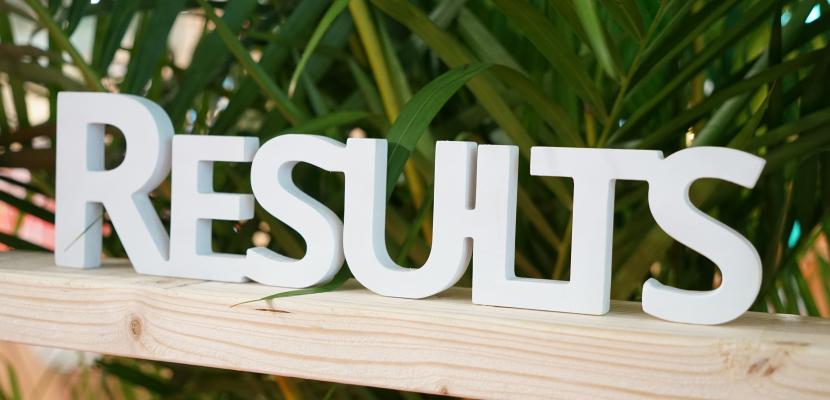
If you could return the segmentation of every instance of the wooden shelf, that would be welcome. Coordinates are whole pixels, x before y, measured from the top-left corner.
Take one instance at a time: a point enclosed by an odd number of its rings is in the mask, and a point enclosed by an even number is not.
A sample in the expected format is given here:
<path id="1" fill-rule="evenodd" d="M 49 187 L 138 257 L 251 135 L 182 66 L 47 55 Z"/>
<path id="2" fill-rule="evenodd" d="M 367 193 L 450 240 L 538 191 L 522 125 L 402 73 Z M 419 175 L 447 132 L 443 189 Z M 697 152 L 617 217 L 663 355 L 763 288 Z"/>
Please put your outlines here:
<path id="1" fill-rule="evenodd" d="M 794 316 L 752 313 L 723 326 L 695 326 L 664 322 L 644 314 L 636 302 L 612 302 L 612 311 L 603 317 L 478 306 L 471 304 L 469 289 L 456 288 L 426 300 L 395 299 L 374 295 L 353 281 L 336 291 L 229 307 L 233 304 L 283 290 L 256 284 L 233 284 L 137 275 L 124 260 L 109 261 L 100 269 L 82 270 L 55 267 L 50 253 L 0 252 L 0 340 L 215 367 L 347 383 L 477 398 L 620 398 L 635 397 L 764 398 L 798 399 L 830 396 L 830 320 Z"/>

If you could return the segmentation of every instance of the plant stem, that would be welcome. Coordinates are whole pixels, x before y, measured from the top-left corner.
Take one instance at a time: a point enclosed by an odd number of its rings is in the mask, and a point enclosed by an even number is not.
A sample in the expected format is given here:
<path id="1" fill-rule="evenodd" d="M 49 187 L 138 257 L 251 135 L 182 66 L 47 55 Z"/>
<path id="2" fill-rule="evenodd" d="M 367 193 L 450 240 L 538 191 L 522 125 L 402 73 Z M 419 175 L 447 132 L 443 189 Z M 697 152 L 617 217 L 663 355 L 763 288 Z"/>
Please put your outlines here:
<path id="1" fill-rule="evenodd" d="M 394 92 L 394 88 L 388 68 L 386 66 L 379 38 L 366 3 L 364 0 L 351 0 L 349 3 L 349 10 L 351 14 L 362 43 L 374 77 L 376 81 L 387 118 L 391 123 L 395 120 L 400 112 L 401 107 Z"/>
<path id="2" fill-rule="evenodd" d="M 660 8 L 652 23 L 646 36 L 644 37 L 628 71 L 622 79 L 620 88 L 618 92 L 611 110 L 603 126 L 603 129 L 599 139 L 596 143 L 596 147 L 603 147 L 606 143 L 608 139 L 615 121 L 619 118 L 624 100 L 628 92 L 629 87 L 633 78 L 637 73 L 644 54 L 648 44 L 654 34 L 668 7 L 664 4 Z"/>
<path id="3" fill-rule="evenodd" d="M 350 0 L 349 9 L 360 38 L 379 91 L 387 119 L 392 123 L 396 120 L 402 107 L 402 101 L 395 91 L 395 86 L 385 59 L 379 35 L 365 0 Z M 404 166 L 404 174 L 406 182 L 412 197 L 413 203 L 416 208 L 421 208 L 423 204 L 424 194 L 423 184 L 417 173 L 416 169 L 409 159 Z M 432 233 L 431 224 L 431 218 L 424 218 L 422 226 L 422 230 L 425 238 L 429 241 Z"/>
<path id="4" fill-rule="evenodd" d="M 35 13 L 40 21 L 47 29 L 50 35 L 60 49 L 68 53 L 74 64 L 80 71 L 89 89 L 94 91 L 107 92 L 101 83 L 100 78 L 97 74 L 85 61 L 78 51 L 71 43 L 69 39 L 51 16 L 48 10 L 37 0 L 25 0 Z"/>

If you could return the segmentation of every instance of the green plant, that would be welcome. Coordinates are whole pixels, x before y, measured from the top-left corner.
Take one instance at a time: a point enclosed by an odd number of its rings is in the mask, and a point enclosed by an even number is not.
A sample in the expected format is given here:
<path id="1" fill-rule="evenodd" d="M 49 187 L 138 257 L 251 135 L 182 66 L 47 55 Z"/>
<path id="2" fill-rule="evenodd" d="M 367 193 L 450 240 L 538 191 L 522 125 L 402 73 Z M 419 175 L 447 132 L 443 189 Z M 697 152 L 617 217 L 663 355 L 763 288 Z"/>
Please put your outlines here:
<path id="1" fill-rule="evenodd" d="M 8 382 L 8 387 L 5 382 L 0 382 L 0 400 L 21 400 L 22 396 L 21 389 L 18 381 L 17 374 L 11 363 L 7 360 L 3 360 L 5 368 L 5 375 Z"/>
<path id="2" fill-rule="evenodd" d="M 318 133 L 343 141 L 355 127 L 372 137 L 387 137 L 394 148 L 390 165 L 390 192 L 387 227 L 389 252 L 400 262 L 420 266 L 429 252 L 432 161 L 435 140 L 452 139 L 518 145 L 522 153 L 516 266 L 520 276 L 566 279 L 569 269 L 571 184 L 565 180 L 527 177 L 527 158 L 531 145 L 661 149 L 666 155 L 692 145 L 720 145 L 757 153 L 768 161 L 757 187 L 749 192 L 720 182 L 701 181 L 691 188 L 694 203 L 743 234 L 757 247 L 764 263 L 764 283 L 755 310 L 829 316 L 830 278 L 824 235 L 830 230 L 830 102 L 824 92 L 830 75 L 830 4 L 822 0 L 585 0 L 484 0 L 450 1 L 425 0 L 273 1 L 237 0 L 230 2 L 199 0 L 69 2 L 26 0 L 26 5 L 0 0 L 0 84 L 12 99 L 0 108 L 0 166 L 31 170 L 31 184 L 2 179 L 31 193 L 53 194 L 53 154 L 51 148 L 35 148 L 33 138 L 54 137 L 55 95 L 62 90 L 102 90 L 143 95 L 166 108 L 178 132 L 259 136 L 262 141 L 284 132 Z M 670 239 L 654 223 L 647 209 L 645 184 L 617 184 L 612 292 L 615 299 L 638 299 L 641 283 L 651 275 L 670 285 L 688 289 L 709 289 L 718 281 L 717 270 L 709 261 Z M 255 219 L 238 223 L 214 222 L 214 247 L 229 252 L 243 252 L 255 234 L 270 238 L 269 247 L 296 258 L 304 252 L 304 243 L 294 232 L 258 208 Z M 343 178 L 302 165 L 294 174 L 298 186 L 342 214 Z M 178 65 L 167 45 L 172 25 L 186 13 L 208 20 L 189 65 Z M 220 165 L 214 184 L 218 191 L 249 192 L 245 165 Z M 25 23 L 50 35 L 46 46 L 29 46 L 25 37 L 14 37 L 10 22 Z M 95 25 L 90 55 L 82 55 L 70 41 L 82 20 Z M 28 201 L 0 192 L 0 201 L 50 222 L 53 213 Z M 49 100 L 48 119 L 30 121 L 26 96 Z M 169 182 L 153 197 L 161 216 L 169 207 Z M 115 131 L 107 158 L 115 164 L 125 149 Z M 16 248 L 39 248 L 6 231 L 0 241 Z M 115 234 L 104 240 L 107 254 L 124 256 Z M 805 268 L 808 253 L 814 262 Z"/>

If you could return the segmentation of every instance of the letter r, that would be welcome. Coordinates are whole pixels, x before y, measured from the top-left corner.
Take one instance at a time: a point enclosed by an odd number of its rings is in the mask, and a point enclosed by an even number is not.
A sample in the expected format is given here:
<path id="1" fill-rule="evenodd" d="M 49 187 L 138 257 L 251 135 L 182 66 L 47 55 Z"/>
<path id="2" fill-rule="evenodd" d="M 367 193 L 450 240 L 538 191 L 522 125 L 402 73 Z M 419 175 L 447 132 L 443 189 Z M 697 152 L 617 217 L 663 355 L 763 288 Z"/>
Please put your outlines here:
<path id="1" fill-rule="evenodd" d="M 147 195 L 164 180 L 170 169 L 173 128 L 164 111 L 151 101 L 135 96 L 103 93 L 63 92 L 58 95 L 56 172 L 56 226 L 55 259 L 57 265 L 82 268 L 91 268 L 100 266 L 102 214 L 102 205 L 106 208 L 124 247 L 136 270 L 141 273 L 164 274 L 165 263 L 168 258 L 169 238 Z M 122 130 L 128 148 L 123 163 L 111 170 L 104 170 L 104 129 L 106 124 Z"/>

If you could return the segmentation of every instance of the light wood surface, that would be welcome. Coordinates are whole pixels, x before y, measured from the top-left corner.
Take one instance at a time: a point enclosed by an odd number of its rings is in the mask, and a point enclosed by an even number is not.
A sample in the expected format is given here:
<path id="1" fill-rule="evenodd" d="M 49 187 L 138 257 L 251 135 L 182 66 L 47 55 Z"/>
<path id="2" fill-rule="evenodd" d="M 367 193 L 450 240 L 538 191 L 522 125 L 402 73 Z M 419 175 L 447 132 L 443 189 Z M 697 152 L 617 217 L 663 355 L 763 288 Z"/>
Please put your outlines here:
<path id="1" fill-rule="evenodd" d="M 374 295 L 352 281 L 336 291 L 229 307 L 233 304 L 282 290 L 257 284 L 233 284 L 137 275 L 126 261 L 111 261 L 96 270 L 78 270 L 55 267 L 50 254 L 0 253 L 0 340 L 313 379 L 476 398 L 671 398 L 801 399 L 830 397 L 830 320 L 793 316 L 752 313 L 723 326 L 695 326 L 664 322 L 644 314 L 637 303 L 613 301 L 611 313 L 601 317 L 478 306 L 471 304 L 469 289 L 456 288 L 426 300 L 395 299 Z"/>

